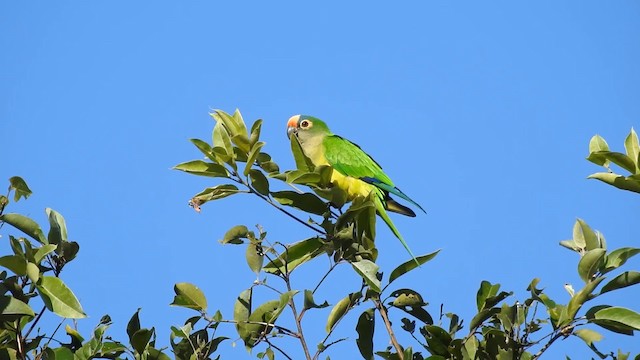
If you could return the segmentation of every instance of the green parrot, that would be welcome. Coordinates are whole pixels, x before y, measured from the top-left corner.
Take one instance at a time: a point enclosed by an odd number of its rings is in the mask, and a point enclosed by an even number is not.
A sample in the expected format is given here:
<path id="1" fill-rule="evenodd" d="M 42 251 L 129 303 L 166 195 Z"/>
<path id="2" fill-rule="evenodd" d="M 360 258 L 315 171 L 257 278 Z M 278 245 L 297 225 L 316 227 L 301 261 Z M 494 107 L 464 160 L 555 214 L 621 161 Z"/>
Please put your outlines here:
<path id="1" fill-rule="evenodd" d="M 331 180 L 333 184 L 346 192 L 349 202 L 358 196 L 368 197 L 371 192 L 375 192 L 374 201 L 377 213 L 383 220 L 413 258 L 416 259 L 405 241 L 387 214 L 387 210 L 412 217 L 416 216 L 415 212 L 409 208 L 400 204 L 391 198 L 389 194 L 394 194 L 416 206 L 421 210 L 426 213 L 424 209 L 395 186 L 376 161 L 358 146 L 350 141 L 332 133 L 324 122 L 317 118 L 305 115 L 294 115 L 287 121 L 287 137 L 296 136 L 302 150 L 315 166 L 328 165 L 333 169 Z"/>

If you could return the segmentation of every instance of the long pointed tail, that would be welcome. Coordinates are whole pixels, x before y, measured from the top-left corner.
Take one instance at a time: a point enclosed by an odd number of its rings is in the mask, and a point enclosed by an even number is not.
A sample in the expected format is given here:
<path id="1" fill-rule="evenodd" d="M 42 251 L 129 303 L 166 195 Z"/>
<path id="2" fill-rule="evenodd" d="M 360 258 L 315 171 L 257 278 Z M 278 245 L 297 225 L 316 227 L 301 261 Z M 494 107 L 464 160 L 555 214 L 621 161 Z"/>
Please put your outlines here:
<path id="1" fill-rule="evenodd" d="M 375 203 L 377 212 L 380 217 L 387 225 L 393 233 L 400 241 L 403 246 L 415 261 L 418 262 L 415 256 L 412 252 L 408 245 L 405 241 L 402 236 L 389 217 L 387 213 L 381 200 L 376 199 Z"/>

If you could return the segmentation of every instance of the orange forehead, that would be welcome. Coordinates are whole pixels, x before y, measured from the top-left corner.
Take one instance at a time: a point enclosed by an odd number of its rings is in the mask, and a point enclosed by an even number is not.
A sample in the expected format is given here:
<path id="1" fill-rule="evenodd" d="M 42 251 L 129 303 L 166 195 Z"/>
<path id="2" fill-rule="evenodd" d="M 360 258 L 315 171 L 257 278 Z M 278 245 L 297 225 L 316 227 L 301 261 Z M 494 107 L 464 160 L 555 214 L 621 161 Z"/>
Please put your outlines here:
<path id="1" fill-rule="evenodd" d="M 288 120 L 287 127 L 296 127 L 298 126 L 299 118 L 300 120 L 300 115 L 294 115 Z"/>

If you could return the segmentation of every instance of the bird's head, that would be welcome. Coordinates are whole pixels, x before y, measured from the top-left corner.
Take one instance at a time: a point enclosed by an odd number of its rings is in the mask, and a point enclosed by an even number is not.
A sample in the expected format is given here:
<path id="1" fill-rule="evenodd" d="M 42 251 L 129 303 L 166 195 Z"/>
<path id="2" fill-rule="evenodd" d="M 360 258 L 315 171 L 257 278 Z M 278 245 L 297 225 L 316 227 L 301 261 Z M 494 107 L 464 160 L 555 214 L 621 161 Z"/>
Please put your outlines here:
<path id="1" fill-rule="evenodd" d="M 326 124 L 318 118 L 306 115 L 294 115 L 288 120 L 287 127 L 287 135 L 289 138 L 294 135 L 303 141 L 308 138 L 320 135 L 329 135 L 331 133 Z"/>

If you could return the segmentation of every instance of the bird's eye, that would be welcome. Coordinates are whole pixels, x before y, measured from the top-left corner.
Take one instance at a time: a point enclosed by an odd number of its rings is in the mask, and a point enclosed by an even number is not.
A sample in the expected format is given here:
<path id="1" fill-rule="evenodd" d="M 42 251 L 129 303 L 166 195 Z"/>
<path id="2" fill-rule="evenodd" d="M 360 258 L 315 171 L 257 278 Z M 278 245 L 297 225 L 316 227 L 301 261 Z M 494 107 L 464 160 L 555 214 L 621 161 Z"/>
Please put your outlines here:
<path id="1" fill-rule="evenodd" d="M 310 122 L 308 120 L 304 120 L 300 123 L 300 127 L 304 128 L 308 128 L 310 126 Z"/>

